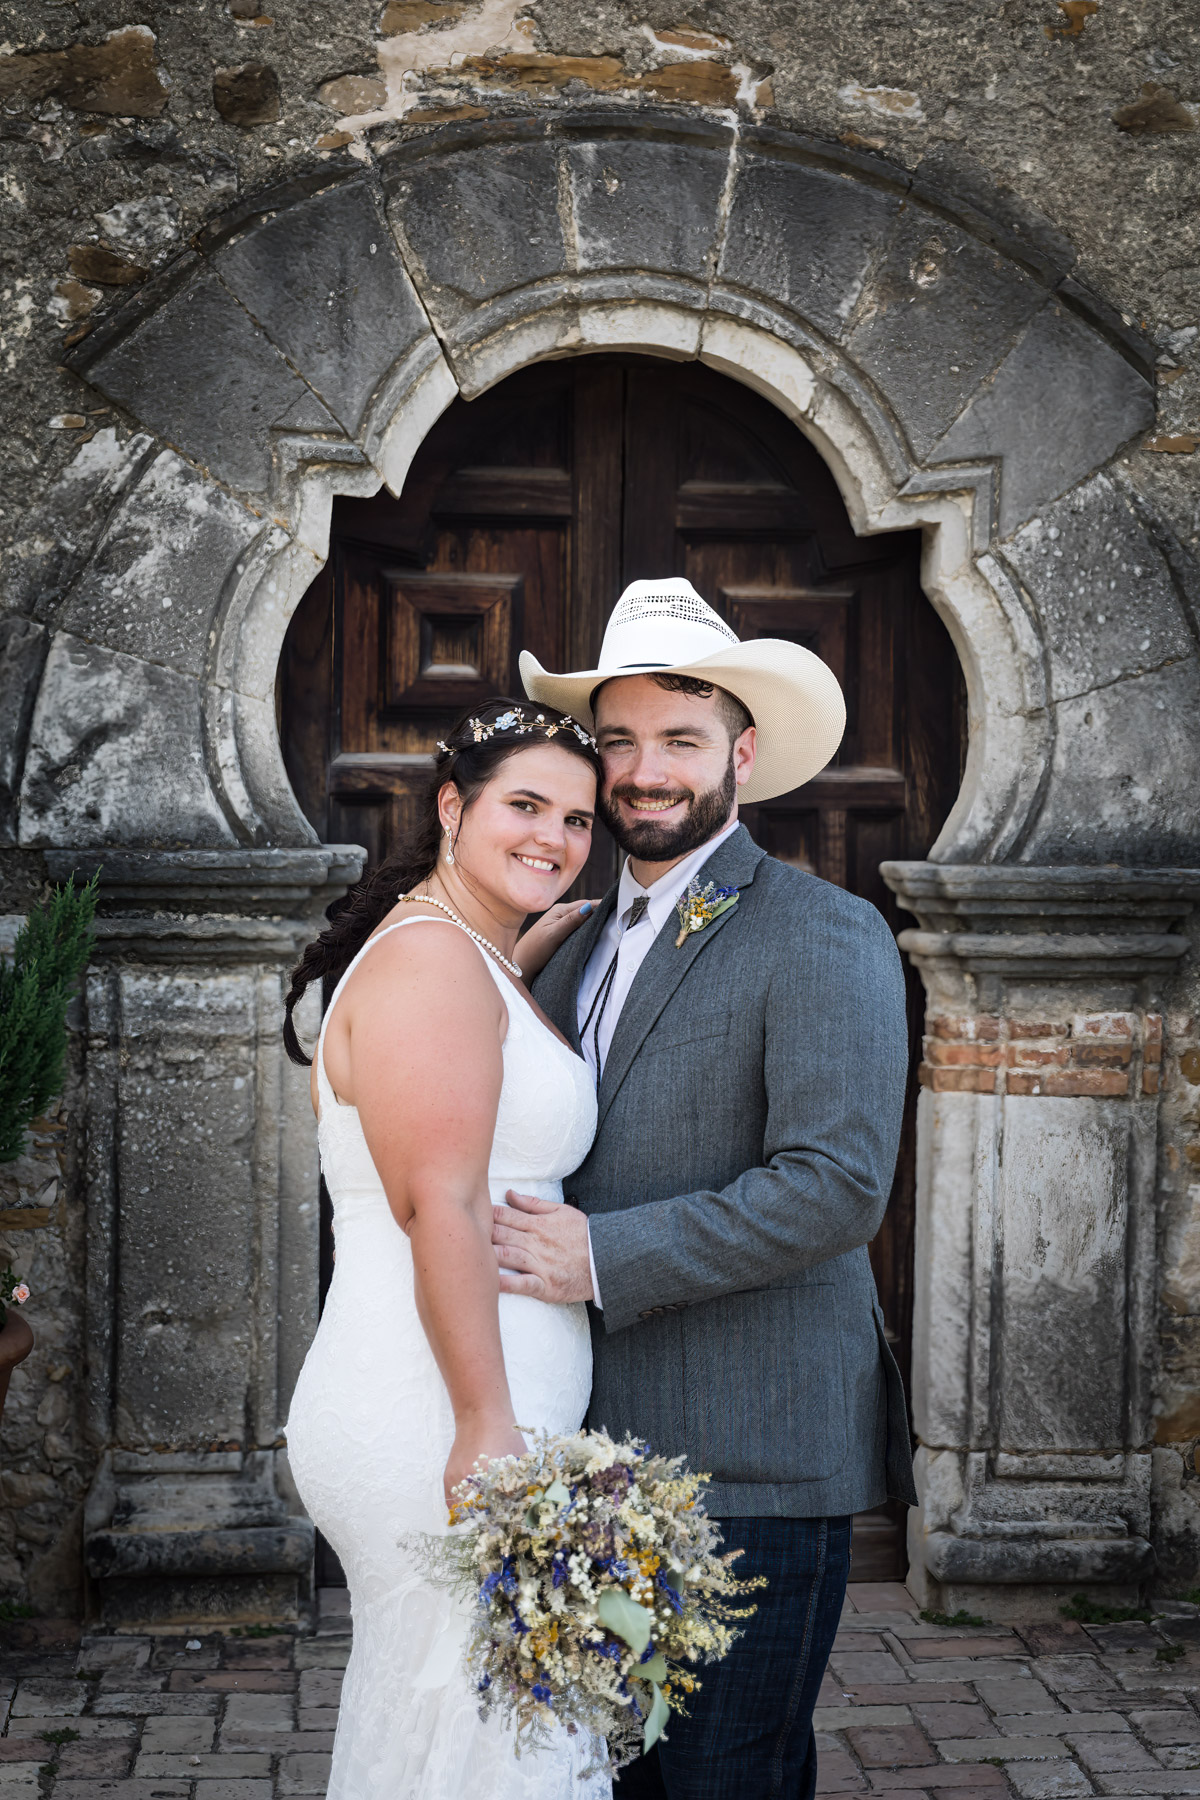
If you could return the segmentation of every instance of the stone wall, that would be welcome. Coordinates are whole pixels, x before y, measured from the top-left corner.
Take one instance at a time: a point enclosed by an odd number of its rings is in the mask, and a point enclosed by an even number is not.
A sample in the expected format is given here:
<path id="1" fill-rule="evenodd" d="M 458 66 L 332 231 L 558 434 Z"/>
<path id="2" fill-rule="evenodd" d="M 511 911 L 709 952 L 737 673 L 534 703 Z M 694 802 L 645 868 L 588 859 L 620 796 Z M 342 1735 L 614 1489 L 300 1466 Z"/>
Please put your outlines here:
<path id="1" fill-rule="evenodd" d="M 284 1467 L 268 1472 L 297 1346 L 264 1370 L 265 1292 L 232 1308 L 228 1342 L 208 1342 L 212 1295 L 160 1245 L 160 1263 L 122 1296 L 105 1286 L 107 1218 L 143 1239 L 171 1207 L 232 1195 L 217 1251 L 261 1267 L 269 1140 L 282 1116 L 268 1015 L 283 964 L 330 869 L 264 874 L 254 857 L 304 840 L 287 793 L 246 771 L 273 767 L 273 658 L 285 619 L 322 559 L 330 493 L 395 478 L 438 407 L 515 366 L 522 331 L 556 355 L 611 327 L 602 286 L 646 305 L 639 347 L 701 354 L 697 316 L 718 278 L 745 295 L 704 328 L 707 359 L 753 380 L 845 459 L 837 471 L 873 530 L 903 523 L 894 497 L 974 484 L 971 504 L 929 502 L 927 586 L 955 629 L 972 685 L 974 798 L 951 855 L 1032 865 L 1197 862 L 1196 698 L 1200 529 L 1200 14 L 1165 0 L 933 0 L 918 8 L 847 4 L 580 5 L 577 0 L 300 0 L 289 6 L 13 2 L 0 72 L 5 170 L 0 187 L 0 347 L 9 427 L 0 445 L 0 910 L 20 912 L 80 846 L 143 845 L 151 860 L 114 899 L 104 956 L 83 1004 L 89 1059 L 23 1163 L 0 1173 L 3 1231 L 32 1287 L 38 1350 L 14 1379 L 4 1430 L 0 1590 L 59 1607 L 80 1594 L 80 1510 L 89 1492 L 97 1582 L 161 1581 L 145 1560 L 159 1482 L 186 1489 L 184 1562 L 214 1521 L 267 1582 L 296 1582 Z M 936 1018 L 996 1020 L 996 1038 L 931 1023 L 930 1096 L 1054 1101 L 1126 1123 L 1149 1105 L 1157 1181 L 1129 1175 L 1159 1330 L 1129 1340 L 1146 1364 L 1145 1417 L 1112 1514 L 1154 1541 L 1166 1585 L 1193 1586 L 1200 1557 L 1200 997 L 1193 958 L 1154 992 L 1123 972 L 1120 1004 L 1092 988 L 1045 1014 L 1025 996 L 1012 1029 L 967 986 Z M 246 1117 L 201 1184 L 143 1178 L 116 1120 L 145 1091 L 173 1130 L 198 1132 L 195 1096 L 209 1077 Z M 213 1352 L 211 1418 L 200 1416 L 197 1380 L 167 1394 L 147 1374 L 145 1331 Z M 564 305 L 546 325 L 506 311 L 509 291 L 548 291 L 563 272 L 596 285 L 590 324 Z M 424 383 L 399 438 L 375 432 L 376 386 L 407 347 Z M 859 421 L 879 416 L 879 475 L 855 473 L 866 426 L 831 424 L 853 359 Z M 370 238 L 330 332 L 312 281 Z M 296 1266 L 270 1277 L 309 1305 L 304 1221 L 283 1209 Z M 191 1073 L 170 1020 L 215 1038 Z M 735 337 L 734 316 L 778 332 L 769 353 Z M 605 119 L 574 143 L 563 123 L 602 104 Z M 1102 1014 L 1129 1018 L 1130 1037 L 1073 1026 Z M 988 616 L 961 571 L 973 559 L 989 582 Z M 133 1549 L 108 1524 L 142 1516 L 147 1538 Z M 297 472 L 318 463 L 335 473 L 307 499 Z M 207 895 L 193 851 L 231 892 Z M 243 614 L 237 672 L 221 660 Z M 1033 1091 L 1043 1066 L 1061 1091 Z"/>
<path id="2" fill-rule="evenodd" d="M 84 1433 L 83 1402 L 87 1362 L 84 1338 L 85 1221 L 78 1175 L 80 1068 L 77 1039 L 73 1037 L 70 1078 L 65 1093 L 30 1130 L 24 1155 L 13 1163 L 0 1165 L 0 1268 L 8 1262 L 32 1290 L 26 1313 L 35 1331 L 34 1350 L 13 1374 L 3 1424 L 3 1465 L 0 1471 L 0 1596 L 26 1599 L 51 1616 L 70 1616 L 78 1610 L 82 1581 L 82 1509 L 96 1459 Z"/>

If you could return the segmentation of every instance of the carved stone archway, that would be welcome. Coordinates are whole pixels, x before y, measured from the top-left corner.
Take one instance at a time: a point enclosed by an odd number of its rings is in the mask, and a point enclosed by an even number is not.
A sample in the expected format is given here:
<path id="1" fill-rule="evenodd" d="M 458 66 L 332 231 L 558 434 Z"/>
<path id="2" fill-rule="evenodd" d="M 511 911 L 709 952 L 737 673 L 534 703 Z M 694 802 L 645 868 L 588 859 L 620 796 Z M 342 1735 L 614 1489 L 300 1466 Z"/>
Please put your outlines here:
<path id="1" fill-rule="evenodd" d="M 130 1234 L 195 1203 L 120 1140 L 122 1068 L 142 1054 L 140 1109 L 187 1122 L 202 1096 L 151 1050 L 166 1015 L 218 1040 L 251 1132 L 282 1141 L 273 1012 L 281 970 L 326 882 L 347 879 L 354 859 L 316 845 L 286 781 L 274 711 L 275 670 L 288 618 L 325 558 L 332 496 L 400 488 L 416 446 L 445 407 L 537 359 L 618 350 L 702 360 L 767 394 L 830 462 L 858 531 L 925 528 L 925 588 L 953 634 L 967 677 L 972 730 L 964 789 L 928 862 L 888 875 L 923 927 L 906 938 L 933 994 L 920 1204 L 926 1270 L 915 1400 L 926 1506 L 913 1531 L 915 1584 L 947 1599 L 1004 1582 L 1026 1608 L 1063 1582 L 1135 1585 L 1149 1569 L 1149 1393 L 1135 1376 L 1151 1351 L 1152 1159 L 1156 1042 L 1194 891 L 1184 875 L 1128 870 L 1198 860 L 1195 632 L 1171 539 L 1121 484 L 1120 450 L 1153 421 L 1152 371 L 1144 343 L 1076 280 L 1063 241 L 839 147 L 708 117 L 579 111 L 413 133 L 368 170 L 353 162 L 253 199 L 208 227 L 184 257 L 72 351 L 74 367 L 139 428 L 94 439 L 51 506 L 96 523 L 51 561 L 20 645 L 29 674 L 14 834 L 61 869 L 104 861 L 111 878 L 106 943 L 141 964 L 98 974 L 88 1013 L 113 1072 L 92 1124 L 104 1233 Z M 264 1313 L 305 1288 L 304 1235 L 280 1160 L 256 1150 L 248 1182 L 243 1134 L 226 1171 L 245 1201 L 205 1224 L 210 1265 L 256 1268 L 254 1287 L 227 1299 L 227 1335 L 249 1349 L 190 1370 L 212 1331 L 178 1259 L 148 1255 L 115 1299 L 97 1282 L 93 1328 L 113 1344 L 113 1376 L 92 1426 L 106 1459 L 92 1509 L 89 1554 L 112 1617 L 144 1617 L 203 1577 L 217 1607 L 237 1604 L 238 1582 L 293 1583 L 305 1542 L 286 1521 L 286 1472 L 274 1452 L 299 1345 L 264 1340 Z M 1120 1407 L 1088 1411 L 989 1310 L 997 1284 L 1039 1281 L 1013 1258 L 1019 1222 L 1041 1206 L 1040 1240 L 1097 1198 L 1108 1222 L 1054 1273 L 1073 1356 L 1090 1348 L 1080 1294 L 1104 1292 L 1094 1328 L 1108 1342 L 1120 1316 Z M 160 1515 L 166 1478 L 211 1495 L 227 1556 L 185 1519 L 153 1549 L 138 1518 Z M 135 1337 L 150 1309 L 177 1379 L 149 1381 Z M 232 961 L 256 983 L 252 1026 L 220 986 Z M 1030 1149 L 1025 1177 L 996 1177 L 1004 1134 Z M 214 1453 L 204 1411 L 249 1425 Z M 1079 1197 L 1035 1171 L 1054 1164 L 1087 1170 Z M 271 1493 L 279 1516 L 239 1525 Z M 1028 1074 L 1062 1051 L 1049 1087 Z"/>

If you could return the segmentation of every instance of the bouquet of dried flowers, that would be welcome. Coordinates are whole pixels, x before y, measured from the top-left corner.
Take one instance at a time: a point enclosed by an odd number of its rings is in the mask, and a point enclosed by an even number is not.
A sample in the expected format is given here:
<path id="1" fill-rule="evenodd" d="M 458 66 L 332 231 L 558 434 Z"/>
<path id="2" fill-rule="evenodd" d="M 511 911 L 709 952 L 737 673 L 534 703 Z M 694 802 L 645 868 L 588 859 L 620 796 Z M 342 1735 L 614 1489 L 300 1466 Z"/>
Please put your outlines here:
<path id="1" fill-rule="evenodd" d="M 672 1710 L 682 1712 L 699 1683 L 694 1665 L 723 1658 L 739 1633 L 734 1623 L 756 1609 L 732 1604 L 764 1581 L 737 1581 L 730 1568 L 737 1553 L 719 1555 L 720 1537 L 699 1496 L 704 1478 L 686 1469 L 683 1458 L 655 1457 L 640 1440 L 615 1441 L 604 1432 L 582 1432 L 569 1436 L 542 1436 L 525 1456 L 489 1463 L 456 1487 L 451 1536 L 428 1540 L 431 1569 L 475 1600 L 467 1654 L 468 1676 L 479 1693 L 481 1716 L 498 1713 L 515 1732 L 515 1749 L 544 1743 L 554 1722 L 592 1736 L 594 1766 L 621 1767 L 658 1740 Z"/>

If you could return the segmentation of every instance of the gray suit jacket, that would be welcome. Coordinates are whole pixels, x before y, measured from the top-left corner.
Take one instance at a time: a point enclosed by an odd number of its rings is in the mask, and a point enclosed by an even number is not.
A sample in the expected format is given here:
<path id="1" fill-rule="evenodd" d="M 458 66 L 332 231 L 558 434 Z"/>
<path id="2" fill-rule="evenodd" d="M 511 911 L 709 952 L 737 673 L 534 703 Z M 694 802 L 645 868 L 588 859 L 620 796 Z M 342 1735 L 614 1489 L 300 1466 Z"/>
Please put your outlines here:
<path id="1" fill-rule="evenodd" d="M 895 1497 L 914 1503 L 907 1411 L 899 1374 L 886 1342 L 866 1245 L 880 1227 L 892 1179 L 903 1105 L 907 1052 L 903 978 L 896 946 L 880 913 L 857 897 L 765 856 L 742 827 L 716 849 L 699 878 L 740 888 L 738 904 L 677 948 L 669 920 L 638 971 L 614 1033 L 600 1088 L 598 1137 L 567 1190 L 589 1217 L 603 1311 L 592 1308 L 595 1371 L 590 1423 L 641 1437 L 714 1477 L 707 1504 L 714 1515 L 818 1516 L 851 1513 Z M 578 1049 L 576 996 L 583 969 L 616 897 L 615 888 L 551 961 L 534 986 L 539 1003 Z"/>

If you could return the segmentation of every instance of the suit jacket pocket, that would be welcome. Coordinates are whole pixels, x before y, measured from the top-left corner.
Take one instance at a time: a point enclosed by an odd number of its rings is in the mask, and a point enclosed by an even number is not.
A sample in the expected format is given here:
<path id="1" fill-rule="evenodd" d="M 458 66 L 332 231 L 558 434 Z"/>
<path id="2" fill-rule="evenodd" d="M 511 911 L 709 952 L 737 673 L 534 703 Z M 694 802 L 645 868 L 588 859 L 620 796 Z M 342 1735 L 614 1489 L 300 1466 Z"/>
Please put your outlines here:
<path id="1" fill-rule="evenodd" d="M 653 1030 L 644 1041 L 639 1052 L 640 1056 L 686 1047 L 698 1043 L 709 1043 L 713 1040 L 727 1038 L 729 1034 L 729 1019 L 725 1018 L 711 1022 L 698 1022 L 689 1027 L 686 1023 L 671 1021 L 668 1017 L 661 1032 Z"/>
<path id="2" fill-rule="evenodd" d="M 733 1294 L 688 1309 L 682 1314 L 687 1450 L 692 1467 L 726 1481 L 795 1482 L 829 1480 L 842 1468 L 848 1453 L 847 1404 L 835 1287 L 827 1282 Z"/>

